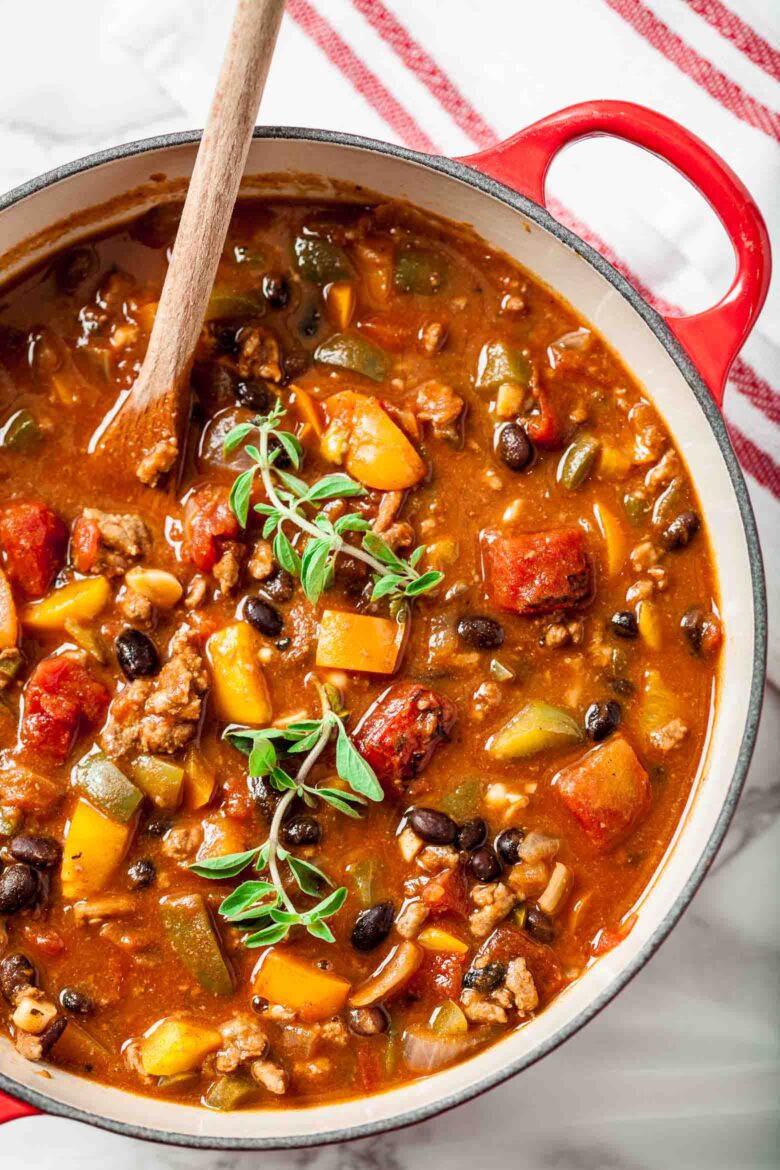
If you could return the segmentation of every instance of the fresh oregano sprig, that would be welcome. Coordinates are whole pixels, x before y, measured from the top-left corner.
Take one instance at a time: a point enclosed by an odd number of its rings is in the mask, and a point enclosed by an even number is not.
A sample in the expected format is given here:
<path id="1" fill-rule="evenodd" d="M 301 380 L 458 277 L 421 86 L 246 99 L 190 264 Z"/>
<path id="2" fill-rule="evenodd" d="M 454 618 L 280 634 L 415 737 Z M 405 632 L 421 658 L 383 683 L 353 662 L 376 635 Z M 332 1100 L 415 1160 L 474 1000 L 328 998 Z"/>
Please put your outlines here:
<path id="1" fill-rule="evenodd" d="M 385 597 L 392 600 L 413 598 L 431 590 L 442 580 L 443 574 L 437 571 L 418 572 L 417 566 L 425 551 L 425 546 L 417 547 L 406 560 L 398 556 L 377 533 L 372 532 L 370 522 L 358 513 L 349 513 L 333 521 L 320 509 L 327 500 L 365 496 L 366 488 L 342 472 L 327 475 L 310 484 L 277 465 L 281 452 L 285 453 L 296 472 L 300 470 L 303 460 L 303 448 L 296 436 L 279 428 L 286 409 L 278 402 L 269 414 L 237 425 L 224 438 L 224 451 L 228 455 L 243 445 L 253 464 L 237 476 L 230 493 L 230 505 L 240 524 L 245 527 L 247 523 L 254 480 L 259 473 L 266 495 L 266 501 L 255 505 L 255 511 L 264 516 L 263 538 L 273 537 L 274 557 L 281 567 L 300 579 L 305 596 L 315 604 L 332 582 L 336 557 L 344 551 L 368 565 L 372 571 L 374 582 L 372 601 Z M 285 525 L 290 525 L 309 538 L 300 554 L 285 531 Z M 345 537 L 351 533 L 362 533 L 361 546 L 348 542 Z M 256 443 L 246 442 L 256 432 Z"/>
<path id="2" fill-rule="evenodd" d="M 312 936 L 331 943 L 335 939 L 325 920 L 341 910 L 348 892 L 343 886 L 322 897 L 323 887 L 334 885 L 316 865 L 282 848 L 279 839 L 287 807 L 296 796 L 313 806 L 321 799 L 349 817 L 360 817 L 360 809 L 368 800 L 381 801 L 384 795 L 374 772 L 352 743 L 340 715 L 332 707 L 326 689 L 317 683 L 322 709 L 322 718 L 296 721 L 283 728 L 250 729 L 232 726 L 224 734 L 229 743 L 247 755 L 250 777 L 268 777 L 270 784 L 281 793 L 265 843 L 250 850 L 193 863 L 189 868 L 200 877 L 219 880 L 236 877 L 251 865 L 259 873 L 267 872 L 268 877 L 243 881 L 219 906 L 219 913 L 229 924 L 251 929 L 243 944 L 251 948 L 273 944 L 285 938 L 293 926 L 303 926 Z M 307 783 L 310 772 L 336 735 L 336 772 L 350 788 L 346 789 Z M 315 905 L 303 910 L 296 907 L 281 879 L 280 864 L 285 864 L 299 889 L 308 896 L 321 899 Z M 294 778 L 279 763 L 279 753 L 304 757 Z"/>

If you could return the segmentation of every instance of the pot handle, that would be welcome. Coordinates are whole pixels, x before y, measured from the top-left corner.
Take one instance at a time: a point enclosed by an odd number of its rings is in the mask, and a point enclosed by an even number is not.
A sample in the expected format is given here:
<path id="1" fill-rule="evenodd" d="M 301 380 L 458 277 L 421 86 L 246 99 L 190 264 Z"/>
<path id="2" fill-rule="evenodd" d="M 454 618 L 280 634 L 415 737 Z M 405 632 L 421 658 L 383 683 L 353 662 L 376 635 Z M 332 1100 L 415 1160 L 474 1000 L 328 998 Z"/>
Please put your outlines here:
<path id="1" fill-rule="evenodd" d="M 771 272 L 771 254 L 767 230 L 761 212 L 743 183 L 719 155 L 691 132 L 672 119 L 635 103 L 604 100 L 574 105 L 550 115 L 495 146 L 460 160 L 545 206 L 545 178 L 556 153 L 574 141 L 598 135 L 610 135 L 643 147 L 673 166 L 696 187 L 717 214 L 732 243 L 736 258 L 736 273 L 731 286 L 718 303 L 706 311 L 686 316 L 664 316 L 666 323 L 697 367 L 719 407 L 722 403 L 726 379 L 732 363 L 751 330 L 765 301 Z"/>
<path id="2" fill-rule="evenodd" d="M 0 1091 L 0 1124 L 18 1119 L 24 1117 L 38 1115 L 41 1111 L 25 1102 L 16 1099 Z"/>

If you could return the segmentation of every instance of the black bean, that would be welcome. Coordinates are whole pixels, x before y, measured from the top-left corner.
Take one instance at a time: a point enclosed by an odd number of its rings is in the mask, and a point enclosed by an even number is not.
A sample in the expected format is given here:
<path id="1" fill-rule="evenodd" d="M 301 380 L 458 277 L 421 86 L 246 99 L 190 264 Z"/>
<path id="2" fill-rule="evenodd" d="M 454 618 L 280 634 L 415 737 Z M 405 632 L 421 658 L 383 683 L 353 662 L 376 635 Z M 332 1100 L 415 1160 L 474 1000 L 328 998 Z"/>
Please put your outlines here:
<path id="1" fill-rule="evenodd" d="M 607 681 L 612 690 L 616 693 L 623 696 L 628 696 L 634 693 L 635 687 L 633 683 L 630 679 L 623 677 L 608 677 Z"/>
<path id="2" fill-rule="evenodd" d="M 530 906 L 527 910 L 524 924 L 524 928 L 528 934 L 538 942 L 548 944 L 552 942 L 555 936 L 554 924 L 551 918 L 536 906 Z"/>
<path id="3" fill-rule="evenodd" d="M 258 1014 L 262 1014 L 266 1012 L 270 1005 L 269 1000 L 264 997 L 256 995 L 251 998 L 251 1004 L 252 1010 Z"/>
<path id="4" fill-rule="evenodd" d="M 487 838 L 488 828 L 487 822 L 482 818 L 474 818 L 465 822 L 458 830 L 455 842 L 456 849 L 471 852 L 485 844 Z"/>
<path id="5" fill-rule="evenodd" d="M 35 904 L 39 897 L 41 890 L 40 878 L 36 870 L 30 866 L 23 863 L 15 863 L 6 867 L 0 875 L 0 914 L 12 915 Z"/>
<path id="6" fill-rule="evenodd" d="M 293 576 L 284 569 L 278 567 L 273 570 L 271 574 L 260 583 L 259 587 L 265 596 L 282 603 L 290 600 L 293 595 L 295 585 Z"/>
<path id="7" fill-rule="evenodd" d="M 62 851 L 60 844 L 50 837 L 27 834 L 21 834 L 13 838 L 9 845 L 9 852 L 14 859 L 40 869 L 50 869 L 56 867 L 61 859 Z"/>
<path id="8" fill-rule="evenodd" d="M 284 823 L 282 834 L 286 845 L 293 847 L 318 844 L 321 839 L 322 833 L 319 821 L 313 815 L 304 814 Z"/>
<path id="9" fill-rule="evenodd" d="M 164 812 L 151 815 L 143 828 L 146 835 L 157 838 L 163 837 L 173 826 L 173 819 L 171 815 Z"/>
<path id="10" fill-rule="evenodd" d="M 237 396 L 237 379 L 233 371 L 224 363 L 215 361 L 197 363 L 193 369 L 191 380 L 193 386 L 199 394 L 208 395 L 219 400 L 220 405 L 227 405 L 229 400 Z"/>
<path id="11" fill-rule="evenodd" d="M 518 827 L 511 827 L 502 831 L 495 840 L 495 848 L 502 861 L 508 865 L 516 865 L 520 860 L 519 848 L 525 836 L 525 831 Z"/>
<path id="12" fill-rule="evenodd" d="M 369 1007 L 352 1009 L 348 1012 L 347 1019 L 349 1030 L 354 1034 L 362 1037 L 378 1035 L 387 1031 L 389 1024 L 389 1016 L 386 1010 L 380 1005 Z"/>
<path id="13" fill-rule="evenodd" d="M 504 630 L 499 622 L 491 618 L 479 615 L 469 615 L 459 619 L 456 627 L 459 637 L 468 645 L 474 648 L 485 650 L 498 648 L 503 644 L 505 636 Z"/>
<path id="14" fill-rule="evenodd" d="M 695 606 L 688 609 L 683 615 L 680 624 L 692 652 L 697 655 L 711 653 L 720 646 L 722 638 L 720 622 L 715 614 L 700 607 Z"/>
<path id="15" fill-rule="evenodd" d="M 15 952 L 6 955 L 0 962 L 0 990 L 7 1001 L 13 1004 L 16 992 L 21 988 L 29 985 L 37 986 L 37 976 L 35 968 L 31 961 L 23 953 Z"/>
<path id="16" fill-rule="evenodd" d="M 639 632 L 637 617 L 633 611 L 625 610 L 627 611 L 618 611 L 612 615 L 610 623 L 613 634 L 625 639 L 633 639 L 637 637 Z"/>
<path id="17" fill-rule="evenodd" d="M 148 858 L 143 858 L 133 863 L 128 870 L 128 877 L 131 888 L 135 890 L 140 890 L 145 888 L 152 884 L 156 878 L 156 867 L 153 861 Z"/>
<path id="18" fill-rule="evenodd" d="M 270 273 L 263 276 L 262 287 L 263 295 L 271 308 L 278 310 L 284 309 L 288 305 L 290 298 L 290 289 L 287 279 L 281 274 Z"/>
<path id="19" fill-rule="evenodd" d="M 115 650 L 120 667 L 128 680 L 153 676 L 159 671 L 160 663 L 158 652 L 152 640 L 140 630 L 128 627 L 115 639 Z"/>
<path id="20" fill-rule="evenodd" d="M 691 607 L 684 613 L 680 622 L 680 626 L 684 633 L 694 654 L 700 655 L 704 630 L 705 618 L 704 611 L 699 607 Z"/>
<path id="21" fill-rule="evenodd" d="M 496 447 L 499 456 L 503 463 L 513 471 L 518 472 L 525 470 L 531 463 L 534 457 L 534 448 L 524 429 L 518 422 L 508 422 L 499 429 Z"/>
<path id="22" fill-rule="evenodd" d="M 239 335 L 244 324 L 242 321 L 224 319 L 211 322 L 210 328 L 217 352 L 228 354 L 237 354 L 239 347 Z"/>
<path id="23" fill-rule="evenodd" d="M 143 214 L 131 225 L 130 232 L 131 236 L 146 246 L 158 249 L 173 241 L 176 233 L 184 204 L 167 202 L 156 205 Z"/>
<path id="24" fill-rule="evenodd" d="M 363 911 L 357 916 L 351 936 L 351 944 L 357 951 L 366 952 L 374 949 L 382 943 L 388 935 L 392 927 L 394 919 L 394 908 L 392 902 L 386 901 L 378 903 L 372 907 Z"/>
<path id="25" fill-rule="evenodd" d="M 269 822 L 273 819 L 277 804 L 280 797 L 278 790 L 274 789 L 267 777 L 250 777 L 248 781 L 249 790 L 255 804 Z"/>
<path id="26" fill-rule="evenodd" d="M 469 867 L 474 877 L 477 881 L 485 883 L 495 881 L 502 873 L 502 864 L 495 852 L 490 846 L 485 845 L 473 852 L 469 861 Z"/>
<path id="27" fill-rule="evenodd" d="M 238 382 L 235 391 L 237 400 L 244 406 L 263 415 L 268 414 L 273 404 L 275 397 L 269 389 L 261 382 L 251 380 Z"/>
<path id="28" fill-rule="evenodd" d="M 311 338 L 317 335 L 321 321 L 321 314 L 315 302 L 313 302 L 306 307 L 300 320 L 298 326 L 300 334 L 304 337 Z"/>
<path id="29" fill-rule="evenodd" d="M 288 452 L 278 438 L 272 434 L 269 438 L 269 454 L 277 453 L 274 462 L 274 467 L 282 469 L 289 469 L 292 465 L 292 461 Z"/>
<path id="30" fill-rule="evenodd" d="M 601 742 L 617 729 L 621 719 L 621 707 L 614 699 L 600 702 L 594 702 L 588 708 L 585 715 L 585 729 L 588 736 L 593 742 Z"/>
<path id="31" fill-rule="evenodd" d="M 448 815 L 440 811 L 425 807 L 413 808 L 408 816 L 408 823 L 416 834 L 425 842 L 437 845 L 448 845 L 454 843 L 457 832 L 457 825 Z"/>
<path id="32" fill-rule="evenodd" d="M 92 999 L 87 995 L 71 987 L 65 987 L 61 989 L 59 996 L 59 1001 L 62 1008 L 72 1013 L 82 1015 L 88 1015 L 92 1013 L 94 1009 L 94 1004 Z"/>
<path id="33" fill-rule="evenodd" d="M 59 290 L 67 294 L 71 294 L 91 276 L 96 273 L 99 265 L 97 254 L 92 247 L 78 247 L 67 252 L 54 263 L 53 270 L 55 282 Z"/>
<path id="34" fill-rule="evenodd" d="M 687 546 L 700 529 L 700 518 L 696 512 L 690 510 L 679 514 L 669 525 L 663 534 L 662 538 L 665 545 L 668 549 L 679 549 Z"/>
<path id="35" fill-rule="evenodd" d="M 487 994 L 497 989 L 505 980 L 507 971 L 505 964 L 498 962 L 493 962 L 479 968 L 473 967 L 466 971 L 462 981 L 463 987 L 475 990 L 483 994 Z"/>
<path id="36" fill-rule="evenodd" d="M 246 600 L 243 612 L 244 619 L 255 629 L 269 638 L 275 638 L 281 633 L 283 625 L 282 617 L 272 605 L 256 596 L 249 596 Z"/>
<path id="37" fill-rule="evenodd" d="M 41 1056 L 45 1057 L 60 1037 L 67 1027 L 68 1021 L 65 1016 L 60 1015 L 54 1018 L 41 1034 L 36 1038 L 40 1047 Z"/>

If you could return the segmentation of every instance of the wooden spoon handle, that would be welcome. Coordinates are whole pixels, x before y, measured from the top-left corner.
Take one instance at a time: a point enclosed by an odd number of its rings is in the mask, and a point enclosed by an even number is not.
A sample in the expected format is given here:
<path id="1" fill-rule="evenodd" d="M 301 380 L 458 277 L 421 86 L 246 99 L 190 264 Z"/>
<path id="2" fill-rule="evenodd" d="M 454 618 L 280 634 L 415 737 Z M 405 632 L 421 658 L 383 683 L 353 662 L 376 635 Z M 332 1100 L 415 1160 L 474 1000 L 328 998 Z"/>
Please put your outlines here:
<path id="1" fill-rule="evenodd" d="M 169 438 L 177 449 L 188 396 L 183 394 L 235 203 L 284 8 L 284 0 L 239 0 L 205 129 L 203 133 L 143 366 L 132 392 L 133 408 L 150 421 L 166 417 L 166 411 L 160 399 L 168 396 L 174 435 L 148 435 L 159 443 Z M 156 480 L 154 469 L 148 478 L 138 473 L 149 482 Z M 138 435 L 146 429 L 138 418 Z"/>

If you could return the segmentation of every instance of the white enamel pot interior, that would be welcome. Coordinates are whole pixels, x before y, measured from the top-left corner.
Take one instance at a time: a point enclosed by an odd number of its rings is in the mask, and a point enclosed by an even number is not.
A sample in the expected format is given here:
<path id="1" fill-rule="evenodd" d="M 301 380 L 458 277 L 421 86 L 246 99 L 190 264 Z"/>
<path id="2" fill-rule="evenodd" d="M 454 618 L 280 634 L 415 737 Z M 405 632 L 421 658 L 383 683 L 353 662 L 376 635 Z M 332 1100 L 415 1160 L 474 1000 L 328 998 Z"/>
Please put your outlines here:
<path id="1" fill-rule="evenodd" d="M 716 562 L 726 635 L 717 709 L 693 796 L 662 866 L 640 904 L 637 926 L 618 947 L 600 959 L 537 1018 L 472 1059 L 421 1081 L 367 1098 L 326 1106 L 222 1114 L 131 1094 L 95 1084 L 52 1066 L 50 1079 L 42 1081 L 37 1066 L 21 1059 L 6 1039 L 0 1040 L 0 1088 L 46 1111 L 87 1121 L 130 1135 L 195 1146 L 244 1148 L 295 1147 L 366 1135 L 420 1120 L 468 1099 L 525 1068 L 561 1043 L 605 1006 L 647 960 L 678 919 L 711 863 L 734 809 L 751 754 L 760 712 L 766 635 L 762 569 L 755 527 L 745 487 L 720 415 L 699 376 L 662 320 L 607 263 L 534 203 L 463 165 L 348 136 L 284 129 L 258 131 L 250 152 L 247 174 L 270 176 L 265 192 L 328 196 L 336 183 L 358 184 L 468 225 L 568 301 L 611 345 L 659 409 L 685 458 L 698 491 Z M 53 224 L 148 184 L 152 176 L 188 177 L 196 151 L 194 134 L 134 144 L 92 157 L 43 177 L 0 201 L 0 256 Z M 118 213 L 109 207 L 86 226 L 65 226 L 57 239 L 60 246 L 113 223 Z M 52 239 L 26 255 L 25 266 L 52 248 Z M 6 281 L 14 270 L 7 263 L 1 277 Z"/>

